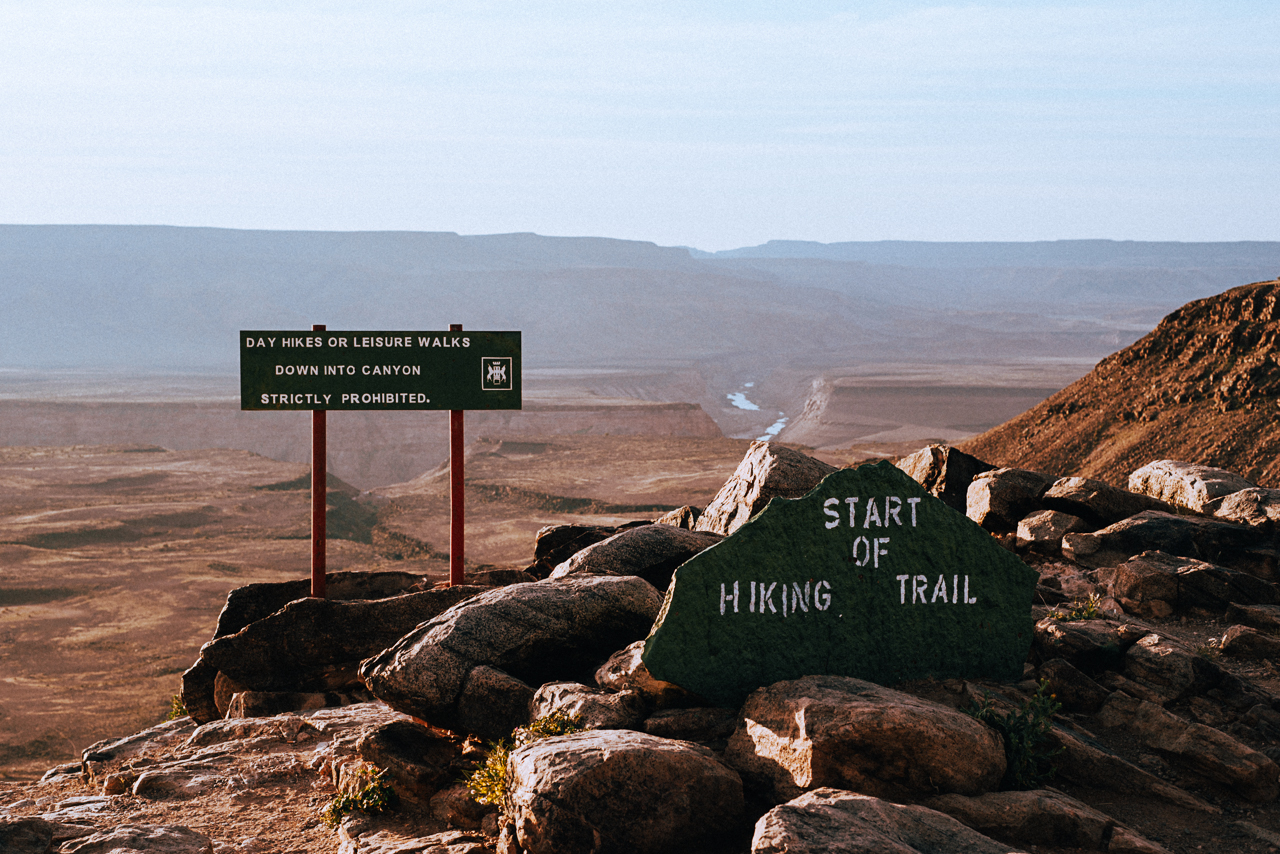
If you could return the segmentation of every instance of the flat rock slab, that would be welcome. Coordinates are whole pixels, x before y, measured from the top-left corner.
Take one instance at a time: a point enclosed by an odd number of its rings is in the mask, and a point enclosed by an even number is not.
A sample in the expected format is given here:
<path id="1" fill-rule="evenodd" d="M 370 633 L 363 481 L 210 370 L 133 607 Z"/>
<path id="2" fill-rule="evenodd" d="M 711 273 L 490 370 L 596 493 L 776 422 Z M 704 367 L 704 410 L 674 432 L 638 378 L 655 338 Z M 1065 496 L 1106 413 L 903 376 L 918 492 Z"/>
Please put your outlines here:
<path id="1" fill-rule="evenodd" d="M 131 826 L 122 826 L 113 830 L 96 833 L 64 844 L 61 850 L 65 854 L 132 854 L 136 852 L 148 854 L 213 854 L 213 845 L 209 837 L 185 827 Z"/>
<path id="2" fill-rule="evenodd" d="M 835 472 L 800 500 L 778 500 L 724 540 L 695 556 L 677 570 L 656 624 L 646 643 L 643 660 L 653 677 L 676 684 L 721 706 L 736 706 L 756 687 L 809 674 L 839 674 L 887 684 L 908 678 L 937 677 L 1013 679 L 1019 677 L 1032 638 L 1031 601 L 1038 575 L 970 520 L 931 495 L 893 464 L 883 462 Z"/>
<path id="3" fill-rule="evenodd" d="M 943 813 L 921 806 L 903 805 L 832 788 L 820 788 L 772 809 L 757 822 L 751 849 L 752 854 L 945 854 L 1012 854 L 1011 846 L 996 842 Z"/>
<path id="4" fill-rule="evenodd" d="M 1272 543 L 1260 529 L 1204 518 L 1175 515 L 1159 511 L 1145 511 L 1093 533 L 1066 534 L 1063 540 L 1063 552 L 1071 561 L 1093 568 L 1118 565 L 1134 555 L 1157 550 L 1178 556 L 1194 558 L 1246 571 L 1264 577 L 1274 574 L 1274 550 L 1269 555 L 1264 552 Z"/>

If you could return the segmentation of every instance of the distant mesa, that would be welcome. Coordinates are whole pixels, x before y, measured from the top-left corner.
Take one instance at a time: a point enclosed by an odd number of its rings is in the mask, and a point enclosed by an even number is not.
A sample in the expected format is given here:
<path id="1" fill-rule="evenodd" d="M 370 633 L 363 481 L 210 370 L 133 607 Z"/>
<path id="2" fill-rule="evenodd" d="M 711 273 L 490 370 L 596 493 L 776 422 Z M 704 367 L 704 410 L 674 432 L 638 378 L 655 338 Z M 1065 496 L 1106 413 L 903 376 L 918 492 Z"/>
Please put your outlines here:
<path id="1" fill-rule="evenodd" d="M 1191 302 L 1165 317 L 1155 330 L 1137 342 L 1105 359 L 1089 374 L 1028 411 L 960 446 L 966 451 L 990 462 L 1052 472 L 1071 472 L 1123 485 L 1129 473 L 1155 459 L 1174 459 L 1233 470 L 1264 487 L 1280 483 L 1280 279 L 1238 287 L 1216 296 Z"/>

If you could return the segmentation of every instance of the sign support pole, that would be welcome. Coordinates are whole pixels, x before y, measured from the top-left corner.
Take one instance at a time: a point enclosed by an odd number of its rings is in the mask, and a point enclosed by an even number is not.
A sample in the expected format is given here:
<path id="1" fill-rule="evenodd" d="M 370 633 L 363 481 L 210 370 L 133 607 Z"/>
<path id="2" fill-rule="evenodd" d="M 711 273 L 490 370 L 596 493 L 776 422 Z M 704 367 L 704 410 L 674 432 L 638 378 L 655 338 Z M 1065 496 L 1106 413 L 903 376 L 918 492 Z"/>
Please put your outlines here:
<path id="1" fill-rule="evenodd" d="M 316 409 L 311 411 L 312 419 L 311 452 L 311 598 L 326 598 L 326 513 L 327 461 L 326 410 Z M 325 331 L 325 324 L 317 324 L 312 327 L 313 331 Z"/>
<path id="2" fill-rule="evenodd" d="M 450 507 L 451 513 L 450 536 L 450 586 L 461 585 L 464 580 L 464 520 L 465 516 L 464 497 L 464 410 L 450 410 Z M 450 324 L 450 331 L 462 331 L 462 324 Z"/>

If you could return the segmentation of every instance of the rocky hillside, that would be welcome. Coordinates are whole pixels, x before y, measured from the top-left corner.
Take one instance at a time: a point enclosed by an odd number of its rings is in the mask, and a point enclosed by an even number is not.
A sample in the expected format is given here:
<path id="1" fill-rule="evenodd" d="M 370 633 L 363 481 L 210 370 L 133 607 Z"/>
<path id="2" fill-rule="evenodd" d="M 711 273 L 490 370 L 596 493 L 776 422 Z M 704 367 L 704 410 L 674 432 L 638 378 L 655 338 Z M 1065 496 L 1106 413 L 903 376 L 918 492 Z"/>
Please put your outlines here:
<path id="1" fill-rule="evenodd" d="M 1153 459 L 1169 458 L 1232 469 L 1263 486 L 1280 485 L 1280 279 L 1232 289 L 1217 296 L 1191 302 L 1166 317 L 1151 334 L 1100 362 L 1094 371 L 1020 416 L 965 443 L 964 449 L 991 462 L 1057 473 L 1072 472 L 1122 485 L 1129 473 Z"/>

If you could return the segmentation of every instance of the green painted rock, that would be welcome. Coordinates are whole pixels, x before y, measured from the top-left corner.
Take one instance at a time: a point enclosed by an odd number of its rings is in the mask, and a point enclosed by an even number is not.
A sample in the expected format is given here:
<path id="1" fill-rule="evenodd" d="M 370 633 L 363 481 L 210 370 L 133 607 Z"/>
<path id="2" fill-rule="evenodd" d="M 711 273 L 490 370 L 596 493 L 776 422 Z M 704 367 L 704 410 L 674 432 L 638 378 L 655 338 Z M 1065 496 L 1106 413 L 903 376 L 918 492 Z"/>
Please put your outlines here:
<path id="1" fill-rule="evenodd" d="M 721 705 L 737 705 L 756 687 L 811 674 L 847 675 L 883 684 L 924 676 L 1011 679 L 1020 677 L 1032 637 L 1031 600 L 1038 574 L 998 544 L 983 529 L 927 492 L 888 461 L 832 473 L 802 499 L 777 499 L 729 537 L 685 562 L 676 572 L 659 617 L 645 645 L 643 660 L 653 677 L 675 683 Z"/>

